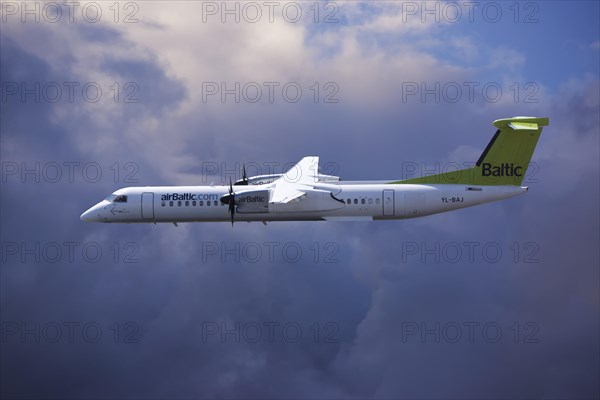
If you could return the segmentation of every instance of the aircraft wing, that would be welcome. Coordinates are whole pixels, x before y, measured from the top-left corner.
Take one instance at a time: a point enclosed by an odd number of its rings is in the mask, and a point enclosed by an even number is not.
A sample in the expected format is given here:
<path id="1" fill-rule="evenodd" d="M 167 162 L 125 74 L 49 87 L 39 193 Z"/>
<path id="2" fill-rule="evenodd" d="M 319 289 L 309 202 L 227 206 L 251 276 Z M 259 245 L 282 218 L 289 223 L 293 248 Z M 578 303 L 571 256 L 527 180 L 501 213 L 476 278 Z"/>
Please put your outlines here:
<path id="1" fill-rule="evenodd" d="M 271 191 L 270 204 L 283 204 L 288 203 L 293 200 L 297 199 L 307 194 L 303 191 L 287 185 L 284 187 L 276 187 Z"/>
<path id="2" fill-rule="evenodd" d="M 274 204 L 284 204 L 296 199 L 299 199 L 306 194 L 306 191 L 312 189 L 312 185 L 318 182 L 318 169 L 319 157 L 310 156 L 304 158 L 291 168 L 280 178 L 274 182 L 271 190 L 271 194 L 269 203 Z"/>
<path id="3" fill-rule="evenodd" d="M 288 170 L 279 180 L 284 180 L 289 183 L 310 184 L 318 183 L 318 171 L 319 157 L 309 156 L 302 159 L 295 165 Z"/>

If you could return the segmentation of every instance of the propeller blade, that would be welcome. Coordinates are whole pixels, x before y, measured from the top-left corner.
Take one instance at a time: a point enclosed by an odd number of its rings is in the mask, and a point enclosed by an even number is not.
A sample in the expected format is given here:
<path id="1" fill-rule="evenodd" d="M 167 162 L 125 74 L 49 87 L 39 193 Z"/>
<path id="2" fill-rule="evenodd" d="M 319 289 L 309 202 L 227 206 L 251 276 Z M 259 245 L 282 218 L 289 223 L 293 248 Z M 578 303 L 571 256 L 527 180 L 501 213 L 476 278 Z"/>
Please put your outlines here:
<path id="1" fill-rule="evenodd" d="M 230 197 L 229 198 L 229 210 L 231 218 L 232 227 L 233 227 L 235 210 L 235 195 L 233 191 L 231 178 L 230 177 L 230 182 L 229 193 Z"/>

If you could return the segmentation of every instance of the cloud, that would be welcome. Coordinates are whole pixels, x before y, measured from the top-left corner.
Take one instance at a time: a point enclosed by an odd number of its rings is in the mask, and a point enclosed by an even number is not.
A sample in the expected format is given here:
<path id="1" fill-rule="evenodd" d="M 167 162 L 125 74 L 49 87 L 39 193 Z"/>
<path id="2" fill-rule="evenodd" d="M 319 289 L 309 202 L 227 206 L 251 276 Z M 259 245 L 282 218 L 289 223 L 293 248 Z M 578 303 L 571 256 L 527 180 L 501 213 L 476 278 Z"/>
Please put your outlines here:
<path id="1" fill-rule="evenodd" d="M 272 22 L 222 24 L 218 15 L 201 24 L 204 3 L 188 2 L 170 6 L 151 2 L 139 4 L 138 24 L 3 24 L 1 73 L 3 82 L 96 82 L 111 95 L 91 104 L 80 97 L 75 102 L 22 101 L 16 95 L 2 105 L 2 162 L 30 168 L 68 161 L 79 162 L 72 183 L 65 172 L 56 184 L 41 173 L 3 176 L 1 197 L 3 251 L 1 304 L 3 328 L 52 329 L 55 322 L 64 328 L 60 343 L 49 343 L 44 330 L 39 344 L 31 342 L 36 334 L 10 335 L 2 344 L 3 397 L 149 397 L 597 397 L 598 311 L 598 76 L 571 78 L 556 94 L 543 89 L 538 103 L 426 100 L 402 101 L 402 83 L 462 82 L 488 76 L 498 82 L 521 73 L 521 68 L 534 62 L 516 41 L 502 46 L 497 59 L 488 60 L 489 50 L 476 38 L 443 24 L 404 23 L 400 6 L 389 3 L 342 3 L 337 24 L 288 23 L 281 15 Z M 240 161 L 289 163 L 312 152 L 335 165 L 343 179 L 384 179 L 399 176 L 405 163 L 473 162 L 493 134 L 492 119 L 521 114 L 551 117 L 533 157 L 539 168 L 528 194 L 510 200 L 416 220 L 364 223 L 197 224 L 163 225 L 88 225 L 78 219 L 84 209 L 120 186 L 201 183 L 204 162 L 216 162 L 220 170 L 215 181 L 237 173 Z M 307 94 L 301 102 L 203 102 L 202 82 L 298 82 Z M 139 86 L 138 103 L 115 102 L 109 85 L 133 81 Z M 313 102 L 310 86 L 317 81 L 322 92 L 329 80 L 339 84 L 338 103 Z M 103 333 L 98 343 L 89 343 L 79 329 L 88 322 L 100 325 Z M 80 171 L 86 162 L 97 162 L 104 175 L 92 183 Z M 74 343 L 69 342 L 64 323 L 78 322 Z M 136 182 L 126 182 L 126 161 L 134 161 Z M 452 58 L 439 49 L 446 46 L 467 58 Z M 487 336 L 498 325 L 503 333 L 496 343 Z M 50 260 L 57 245 L 63 251 L 57 263 Z M 457 325 L 463 331 L 457 343 L 450 340 Z M 71 262 L 65 243 L 77 243 Z M 101 261 L 93 262 L 93 249 L 101 248 Z M 299 326 L 303 334 L 297 342 L 291 335 Z M 7 243 L 18 247 L 16 254 L 7 253 Z M 477 331 L 470 342 L 469 326 Z"/>

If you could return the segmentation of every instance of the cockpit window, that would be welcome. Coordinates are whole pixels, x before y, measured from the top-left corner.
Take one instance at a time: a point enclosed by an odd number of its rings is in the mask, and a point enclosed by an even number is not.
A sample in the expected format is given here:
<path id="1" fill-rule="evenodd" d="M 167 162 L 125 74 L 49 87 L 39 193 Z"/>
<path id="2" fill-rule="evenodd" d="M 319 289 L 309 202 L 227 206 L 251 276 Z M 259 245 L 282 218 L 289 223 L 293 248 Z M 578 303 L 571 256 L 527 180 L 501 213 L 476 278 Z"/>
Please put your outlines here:
<path id="1" fill-rule="evenodd" d="M 118 196 L 114 194 L 112 194 L 108 196 L 105 200 L 111 202 Z"/>
<path id="2" fill-rule="evenodd" d="M 117 203 L 118 202 L 123 202 L 123 203 L 127 202 L 127 196 L 125 195 L 119 195 L 114 198 L 113 202 Z"/>

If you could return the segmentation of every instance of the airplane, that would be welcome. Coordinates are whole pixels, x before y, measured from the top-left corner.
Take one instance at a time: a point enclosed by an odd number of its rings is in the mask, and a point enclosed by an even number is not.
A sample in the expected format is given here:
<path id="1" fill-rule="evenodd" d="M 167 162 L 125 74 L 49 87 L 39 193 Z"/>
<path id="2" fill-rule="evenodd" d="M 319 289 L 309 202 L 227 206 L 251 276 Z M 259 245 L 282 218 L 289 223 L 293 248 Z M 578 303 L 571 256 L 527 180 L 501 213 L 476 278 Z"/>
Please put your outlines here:
<path id="1" fill-rule="evenodd" d="M 89 222 L 124 223 L 173 223 L 176 227 L 179 222 L 221 222 L 256 221 L 266 223 L 272 221 L 361 221 L 407 219 L 440 213 L 505 199 L 527 192 L 529 187 L 521 186 L 543 127 L 549 124 L 548 118 L 514 117 L 493 121 L 497 131 L 473 167 L 439 174 L 394 181 L 341 181 L 339 176 L 319 174 L 319 158 L 314 156 L 304 157 L 285 173 L 247 177 L 244 167 L 242 179 L 228 185 L 210 186 L 161 186 L 127 187 L 116 191 L 81 215 L 81 220 Z"/>

